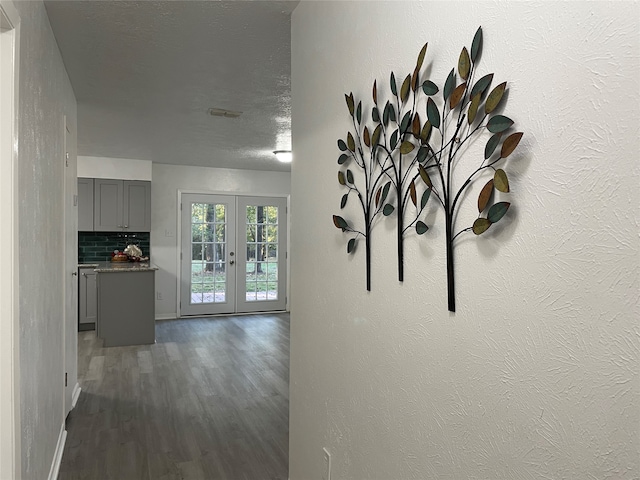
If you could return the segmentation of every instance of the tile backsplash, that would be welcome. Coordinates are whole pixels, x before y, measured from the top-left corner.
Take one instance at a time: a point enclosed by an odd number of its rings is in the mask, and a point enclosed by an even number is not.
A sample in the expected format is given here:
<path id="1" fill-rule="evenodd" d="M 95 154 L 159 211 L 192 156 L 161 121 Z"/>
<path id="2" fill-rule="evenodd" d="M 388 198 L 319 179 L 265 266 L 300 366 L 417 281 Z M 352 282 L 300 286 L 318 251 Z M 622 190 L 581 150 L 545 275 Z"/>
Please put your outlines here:
<path id="1" fill-rule="evenodd" d="M 116 249 L 123 250 L 128 244 L 132 243 L 138 245 L 142 250 L 144 256 L 149 256 L 150 248 L 150 232 L 144 232 L 136 233 L 132 232 L 78 232 L 78 263 L 89 263 L 97 261 L 105 261 L 111 259 L 111 252 Z"/>

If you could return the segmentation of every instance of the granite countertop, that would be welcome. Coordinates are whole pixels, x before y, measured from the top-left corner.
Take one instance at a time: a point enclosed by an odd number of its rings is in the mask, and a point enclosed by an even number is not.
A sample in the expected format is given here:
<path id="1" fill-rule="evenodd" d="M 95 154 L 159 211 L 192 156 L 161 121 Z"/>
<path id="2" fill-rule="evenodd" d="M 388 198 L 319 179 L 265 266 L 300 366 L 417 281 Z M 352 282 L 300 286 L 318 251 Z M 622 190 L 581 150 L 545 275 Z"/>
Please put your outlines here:
<path id="1" fill-rule="evenodd" d="M 78 267 L 81 268 L 93 267 L 95 272 L 101 273 L 114 272 L 130 272 L 153 271 L 160 269 L 155 265 L 148 262 L 122 262 L 102 261 L 104 262 L 99 262 L 83 264 L 79 264 Z"/>

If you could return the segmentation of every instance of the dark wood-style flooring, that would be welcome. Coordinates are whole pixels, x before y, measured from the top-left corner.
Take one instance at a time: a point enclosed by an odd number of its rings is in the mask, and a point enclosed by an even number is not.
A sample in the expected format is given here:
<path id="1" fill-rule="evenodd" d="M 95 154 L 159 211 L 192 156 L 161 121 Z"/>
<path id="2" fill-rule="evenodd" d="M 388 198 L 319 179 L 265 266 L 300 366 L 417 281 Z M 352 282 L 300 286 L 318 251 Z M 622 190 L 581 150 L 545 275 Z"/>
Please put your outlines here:
<path id="1" fill-rule="evenodd" d="M 79 332 L 78 369 L 82 391 L 77 405 L 67 419 L 68 435 L 58 479 L 124 480 L 223 479 L 235 480 L 288 479 L 289 314 L 262 314 L 258 315 L 187 319 L 158 322 L 156 326 L 157 341 L 155 345 L 104 348 L 93 332 Z"/>

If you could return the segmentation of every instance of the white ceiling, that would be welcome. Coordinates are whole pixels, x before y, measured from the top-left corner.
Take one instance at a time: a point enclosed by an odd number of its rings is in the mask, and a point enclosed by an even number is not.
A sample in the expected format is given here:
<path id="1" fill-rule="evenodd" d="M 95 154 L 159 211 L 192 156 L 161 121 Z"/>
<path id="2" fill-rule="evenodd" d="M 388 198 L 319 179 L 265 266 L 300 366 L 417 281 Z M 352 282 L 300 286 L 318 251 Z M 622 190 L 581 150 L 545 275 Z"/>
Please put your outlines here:
<path id="1" fill-rule="evenodd" d="M 78 155 L 150 160 L 161 163 L 247 169 L 288 171 L 290 166 L 277 161 L 271 151 L 291 148 L 290 47 L 290 16 L 298 1 L 67 1 L 49 0 L 44 3 L 78 102 Z M 239 118 L 211 117 L 206 111 L 212 107 L 244 112 Z"/>

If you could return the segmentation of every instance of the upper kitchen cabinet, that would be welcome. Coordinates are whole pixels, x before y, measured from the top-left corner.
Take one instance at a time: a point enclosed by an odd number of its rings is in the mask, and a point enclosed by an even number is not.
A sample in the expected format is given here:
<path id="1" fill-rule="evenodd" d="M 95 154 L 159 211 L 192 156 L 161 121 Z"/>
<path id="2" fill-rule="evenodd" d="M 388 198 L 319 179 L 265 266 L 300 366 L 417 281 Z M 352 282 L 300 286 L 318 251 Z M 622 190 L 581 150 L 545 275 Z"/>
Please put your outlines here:
<path id="1" fill-rule="evenodd" d="M 113 180 L 109 179 L 94 179 L 94 231 L 118 231 L 149 232 L 151 228 L 151 182 L 145 181 Z"/>
<path id="2" fill-rule="evenodd" d="M 94 188 L 94 178 L 78 178 L 78 231 L 93 231 L 94 227 L 94 210 L 93 206 Z"/>

